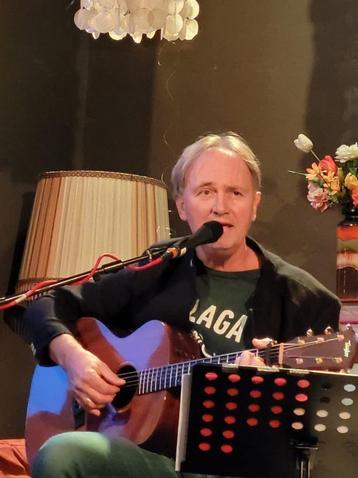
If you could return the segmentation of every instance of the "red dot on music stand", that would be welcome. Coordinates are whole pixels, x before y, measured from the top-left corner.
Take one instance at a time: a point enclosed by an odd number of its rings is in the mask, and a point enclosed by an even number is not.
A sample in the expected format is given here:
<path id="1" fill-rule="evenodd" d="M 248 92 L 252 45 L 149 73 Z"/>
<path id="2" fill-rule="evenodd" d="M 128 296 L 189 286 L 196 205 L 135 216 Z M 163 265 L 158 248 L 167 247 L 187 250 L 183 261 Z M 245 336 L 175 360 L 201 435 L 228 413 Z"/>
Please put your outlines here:
<path id="1" fill-rule="evenodd" d="M 278 420 L 271 420 L 269 421 L 269 425 L 271 428 L 275 428 L 275 429 L 280 427 L 281 426 L 281 422 Z"/>
<path id="2" fill-rule="evenodd" d="M 237 409 L 237 403 L 233 402 L 227 402 L 225 405 L 228 410 L 233 410 Z"/>
<path id="3" fill-rule="evenodd" d="M 274 392 L 272 395 L 275 400 L 283 400 L 284 398 L 284 393 L 280 392 Z"/>
<path id="4" fill-rule="evenodd" d="M 227 394 L 232 397 L 235 396 L 237 396 L 239 393 L 238 389 L 233 387 L 228 389 L 227 390 Z"/>
<path id="5" fill-rule="evenodd" d="M 308 380 L 304 379 L 301 379 L 297 381 L 297 386 L 300 388 L 308 388 L 310 386 L 310 382 Z"/>
<path id="6" fill-rule="evenodd" d="M 253 412 L 254 413 L 258 412 L 260 409 L 261 408 L 260 405 L 256 404 L 250 404 L 248 407 L 249 411 Z"/>
<path id="7" fill-rule="evenodd" d="M 287 380 L 284 378 L 279 377 L 275 379 L 274 380 L 275 385 L 281 387 L 279 386 L 283 386 L 287 384 Z"/>
<path id="8" fill-rule="evenodd" d="M 217 379 L 218 378 L 218 374 L 214 372 L 208 372 L 205 374 L 205 378 L 210 381 L 213 381 Z"/>
<path id="9" fill-rule="evenodd" d="M 233 451 L 233 447 L 231 445 L 225 444 L 221 446 L 221 451 L 224 453 L 232 453 Z"/>
<path id="10" fill-rule="evenodd" d="M 273 406 L 272 405 L 271 410 L 272 413 L 278 415 L 276 414 L 281 414 L 283 412 L 283 408 L 280 406 Z"/>
<path id="11" fill-rule="evenodd" d="M 205 452 L 210 450 L 211 448 L 210 444 L 205 442 L 201 442 L 203 443 L 199 443 L 198 447 L 201 451 Z"/>
<path id="12" fill-rule="evenodd" d="M 228 376 L 228 380 L 233 383 L 239 382 L 241 379 L 240 375 L 236 374 L 229 374 Z"/>
<path id="13" fill-rule="evenodd" d="M 215 402 L 211 400 L 206 400 L 203 402 L 203 406 L 208 409 L 213 408 L 214 408 L 215 404 Z"/>
<path id="14" fill-rule="evenodd" d="M 236 418 L 233 416 L 232 416 L 229 415 L 224 418 L 225 423 L 230 424 L 230 425 L 235 423 L 236 422 Z"/>
<path id="15" fill-rule="evenodd" d="M 308 400 L 308 398 L 307 394 L 301 393 L 298 394 L 297 393 L 295 397 L 296 401 L 300 402 L 304 402 Z"/>
<path id="16" fill-rule="evenodd" d="M 209 414 L 206 414 L 202 415 L 202 420 L 207 423 L 208 423 L 212 422 L 214 417 L 212 416 L 214 415 Z"/>
<path id="17" fill-rule="evenodd" d="M 212 434 L 212 430 L 209 428 L 201 428 L 200 430 L 200 434 L 205 437 L 211 436 Z"/>
<path id="18" fill-rule="evenodd" d="M 226 439 L 232 439 L 235 435 L 235 433 L 231 430 L 224 430 L 222 434 Z"/>
<path id="19" fill-rule="evenodd" d="M 204 388 L 204 392 L 208 395 L 212 395 L 216 393 L 216 388 L 212 386 L 208 386 Z"/>
<path id="20" fill-rule="evenodd" d="M 258 424 L 258 420 L 256 418 L 252 417 L 251 417 L 247 419 L 246 422 L 249 426 L 257 426 Z"/>
<path id="21" fill-rule="evenodd" d="M 253 376 L 251 379 L 252 383 L 257 384 L 261 384 L 264 380 L 264 378 L 260 376 Z"/>
<path id="22" fill-rule="evenodd" d="M 250 397 L 257 399 L 255 398 L 260 398 L 262 396 L 262 392 L 258 390 L 254 390 L 250 391 Z"/>

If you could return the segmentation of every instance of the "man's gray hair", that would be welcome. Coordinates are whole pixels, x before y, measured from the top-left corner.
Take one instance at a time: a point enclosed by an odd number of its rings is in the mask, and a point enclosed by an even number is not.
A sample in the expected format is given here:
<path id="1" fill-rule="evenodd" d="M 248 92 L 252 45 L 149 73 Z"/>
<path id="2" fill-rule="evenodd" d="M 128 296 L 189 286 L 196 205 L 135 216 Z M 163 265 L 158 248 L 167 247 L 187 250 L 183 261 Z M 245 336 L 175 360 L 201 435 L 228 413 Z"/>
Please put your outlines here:
<path id="1" fill-rule="evenodd" d="M 192 144 L 185 148 L 173 168 L 171 173 L 172 191 L 174 199 L 182 194 L 185 186 L 185 180 L 186 174 L 189 168 L 202 153 L 210 149 L 218 149 L 239 155 L 246 164 L 251 174 L 254 186 L 256 190 L 260 190 L 261 186 L 261 175 L 260 164 L 258 159 L 244 138 L 233 132 L 226 132 L 218 134 L 208 134 L 200 137 Z"/>

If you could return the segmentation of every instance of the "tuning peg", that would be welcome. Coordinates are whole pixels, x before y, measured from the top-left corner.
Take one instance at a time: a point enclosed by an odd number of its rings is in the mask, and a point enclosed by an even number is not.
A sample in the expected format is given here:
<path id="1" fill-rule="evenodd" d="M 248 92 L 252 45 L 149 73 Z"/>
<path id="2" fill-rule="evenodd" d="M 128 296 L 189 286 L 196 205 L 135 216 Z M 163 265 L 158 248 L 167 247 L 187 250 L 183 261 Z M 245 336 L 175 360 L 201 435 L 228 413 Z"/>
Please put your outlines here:
<path id="1" fill-rule="evenodd" d="M 306 332 L 306 336 L 309 337 L 313 336 L 314 334 L 312 329 L 308 329 Z"/>
<path id="2" fill-rule="evenodd" d="M 324 334 L 326 335 L 330 335 L 334 332 L 333 331 L 332 327 L 328 326 L 327 326 L 324 331 Z"/>

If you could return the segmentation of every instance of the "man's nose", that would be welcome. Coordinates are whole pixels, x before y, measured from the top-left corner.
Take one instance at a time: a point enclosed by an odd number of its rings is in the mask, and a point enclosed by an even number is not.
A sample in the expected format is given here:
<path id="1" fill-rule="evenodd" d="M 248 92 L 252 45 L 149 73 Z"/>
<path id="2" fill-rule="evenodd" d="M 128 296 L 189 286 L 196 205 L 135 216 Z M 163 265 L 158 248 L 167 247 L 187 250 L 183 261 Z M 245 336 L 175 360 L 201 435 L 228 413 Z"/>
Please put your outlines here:
<path id="1" fill-rule="evenodd" d="M 225 195 L 226 194 L 218 194 L 215 196 L 215 200 L 213 204 L 213 213 L 217 215 L 221 215 L 226 213 L 228 209 L 227 204 L 227 199 Z"/>

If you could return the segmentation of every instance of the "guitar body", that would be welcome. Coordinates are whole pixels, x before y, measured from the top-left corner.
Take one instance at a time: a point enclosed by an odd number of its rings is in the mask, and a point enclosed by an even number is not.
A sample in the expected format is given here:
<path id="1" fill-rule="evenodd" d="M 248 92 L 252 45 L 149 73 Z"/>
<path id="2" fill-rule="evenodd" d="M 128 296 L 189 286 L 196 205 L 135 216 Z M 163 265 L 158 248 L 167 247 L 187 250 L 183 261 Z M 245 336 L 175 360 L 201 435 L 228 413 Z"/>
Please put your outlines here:
<path id="1" fill-rule="evenodd" d="M 59 433 L 76 430 L 80 432 L 86 430 L 98 431 L 112 437 L 124 437 L 149 449 L 171 456 L 175 454 L 176 435 L 179 407 L 179 397 L 175 390 L 167 390 L 142 394 L 137 394 L 133 388 L 133 396 L 127 396 L 124 402 L 120 403 L 121 391 L 118 395 L 118 399 L 104 409 L 100 417 L 85 414 L 78 406 L 73 397 L 66 374 L 60 366 L 47 367 L 37 366 L 34 372 L 30 392 L 26 421 L 26 443 L 28 459 L 31 464 L 39 448 L 48 438 Z M 97 356 L 119 375 L 130 367 L 133 372 L 166 365 L 170 363 L 193 360 L 201 355 L 199 346 L 188 334 L 176 330 L 161 322 L 155 321 L 149 322 L 126 338 L 119 338 L 112 333 L 100 322 L 91 318 L 82 318 L 76 326 L 76 335 L 81 344 Z"/>

